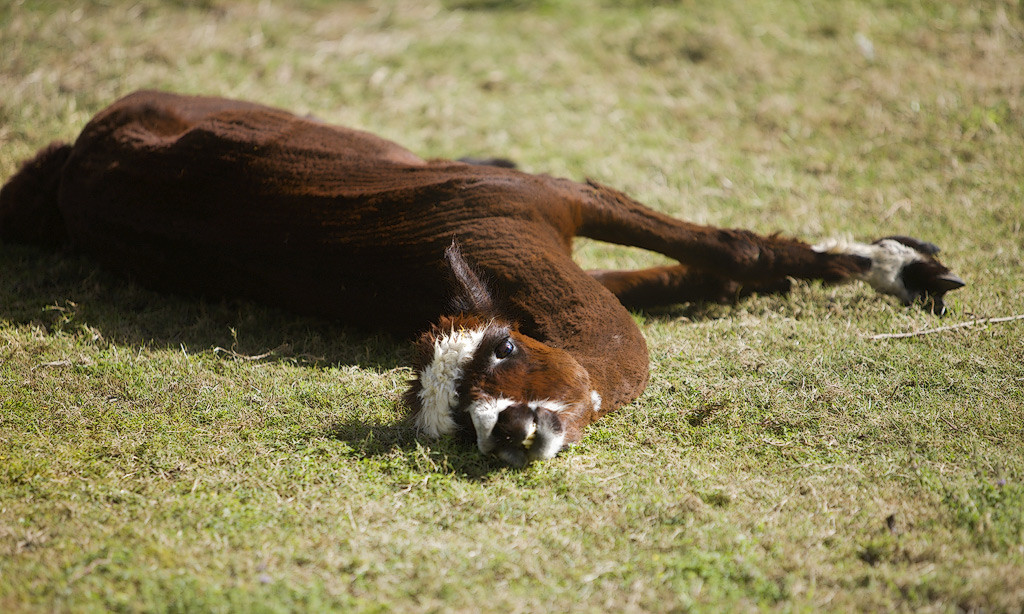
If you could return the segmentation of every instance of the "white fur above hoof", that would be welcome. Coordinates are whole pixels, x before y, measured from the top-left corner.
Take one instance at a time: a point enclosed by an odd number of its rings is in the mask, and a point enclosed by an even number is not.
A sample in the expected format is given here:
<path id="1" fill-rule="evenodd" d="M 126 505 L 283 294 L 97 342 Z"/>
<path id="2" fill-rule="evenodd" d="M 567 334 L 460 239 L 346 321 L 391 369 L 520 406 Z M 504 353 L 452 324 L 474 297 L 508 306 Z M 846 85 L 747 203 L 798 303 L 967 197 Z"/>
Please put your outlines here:
<path id="1" fill-rule="evenodd" d="M 941 314 L 946 310 L 943 301 L 944 293 L 964 286 L 965 282 L 951 272 L 934 257 L 940 249 L 933 244 L 906 237 L 896 236 L 881 239 L 869 244 L 834 239 L 815 245 L 813 250 L 824 253 L 838 253 L 858 256 L 870 260 L 872 266 L 856 277 L 867 283 L 879 292 L 897 297 L 905 306 L 920 301 L 934 313 Z"/>

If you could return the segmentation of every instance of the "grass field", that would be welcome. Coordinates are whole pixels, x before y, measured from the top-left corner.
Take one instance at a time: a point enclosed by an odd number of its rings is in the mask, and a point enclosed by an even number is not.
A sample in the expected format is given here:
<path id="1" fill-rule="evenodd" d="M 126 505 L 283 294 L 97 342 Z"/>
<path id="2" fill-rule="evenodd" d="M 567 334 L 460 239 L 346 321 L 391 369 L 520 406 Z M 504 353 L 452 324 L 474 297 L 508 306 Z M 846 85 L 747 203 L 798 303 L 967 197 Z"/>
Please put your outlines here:
<path id="1" fill-rule="evenodd" d="M 817 610 L 1022 611 L 1024 593 L 1024 320 L 980 324 L 898 340 L 869 337 L 1024 313 L 1024 4 L 1019 0 L 787 0 L 700 2 L 311 2 L 294 9 L 284 2 L 230 0 L 49 3 L 17 0 L 0 5 L 0 181 L 51 139 L 73 139 L 92 114 L 132 89 L 155 88 L 251 99 L 383 134 L 426 156 L 503 155 L 532 171 L 607 182 L 660 210 L 691 220 L 808 237 L 916 235 L 942 245 L 944 261 L 970 284 L 950 297 L 950 314 L 941 320 L 856 286 L 797 285 L 790 297 L 756 297 L 733 306 L 687 305 L 635 316 L 650 342 L 652 377 L 644 397 L 594 426 L 581 444 L 549 462 L 509 470 L 451 442 L 416 441 L 399 398 L 409 374 L 406 342 L 246 304 L 192 300 L 155 294 L 112 277 L 76 255 L 0 245 L 0 611 L 554 611 Z M 581 242 L 578 257 L 586 266 L 638 266 L 661 261 L 643 252 Z"/>

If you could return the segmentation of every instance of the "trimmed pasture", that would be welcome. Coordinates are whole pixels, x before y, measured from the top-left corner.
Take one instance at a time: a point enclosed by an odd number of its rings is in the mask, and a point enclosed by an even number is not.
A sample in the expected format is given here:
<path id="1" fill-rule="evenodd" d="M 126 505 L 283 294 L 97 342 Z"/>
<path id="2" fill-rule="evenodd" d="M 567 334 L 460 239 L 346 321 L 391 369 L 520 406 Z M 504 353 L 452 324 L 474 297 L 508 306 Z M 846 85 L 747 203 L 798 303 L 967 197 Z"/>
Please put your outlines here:
<path id="1" fill-rule="evenodd" d="M 635 316 L 650 345 L 652 376 L 642 399 L 593 426 L 581 444 L 550 461 L 512 470 L 448 441 L 417 441 L 400 400 L 408 376 L 408 342 L 252 305 L 161 295 L 114 277 L 72 254 L 0 245 L 0 611 L 573 611 L 797 610 L 1020 611 L 1024 606 L 1024 319 L 977 323 L 932 333 L 928 329 L 1024 313 L 1024 4 L 1019 0 L 770 0 L 763 2 L 367 1 L 294 3 L 238 0 L 49 3 L 15 0 L 0 7 L 0 181 L 49 140 L 72 140 L 92 114 L 130 90 L 155 88 L 249 99 L 381 134 L 426 157 L 506 156 L 527 170 L 605 182 L 666 213 L 717 225 L 806 237 L 915 235 L 941 245 L 943 261 L 969 283 L 948 297 L 950 312 L 943 320 L 875 295 L 865 286 L 797 285 L 789 297 L 754 297 L 736 305 L 685 305 Z M 664 262 L 648 253 L 580 241 L 577 256 L 589 268 L 638 267 Z M 922 332 L 906 338 L 873 339 L 874 334 Z"/>

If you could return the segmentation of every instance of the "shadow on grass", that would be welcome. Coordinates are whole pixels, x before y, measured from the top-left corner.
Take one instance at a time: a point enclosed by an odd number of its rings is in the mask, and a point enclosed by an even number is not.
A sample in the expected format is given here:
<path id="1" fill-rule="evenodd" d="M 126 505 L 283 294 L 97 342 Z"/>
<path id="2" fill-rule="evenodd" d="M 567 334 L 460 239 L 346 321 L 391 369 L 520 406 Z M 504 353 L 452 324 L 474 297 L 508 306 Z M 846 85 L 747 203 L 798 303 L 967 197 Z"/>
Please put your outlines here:
<path id="1" fill-rule="evenodd" d="M 103 271 L 88 259 L 65 253 L 53 253 L 16 245 L 0 245 L 0 318 L 13 326 L 35 326 L 51 335 L 66 333 L 99 347 L 167 349 L 198 354 L 213 352 L 227 360 L 239 359 L 266 362 L 284 362 L 309 367 L 351 365 L 377 370 L 390 370 L 408 364 L 411 344 L 387 334 L 363 332 L 318 318 L 304 317 L 244 301 L 191 298 L 152 291 Z M 316 435 L 347 442 L 359 458 L 370 459 L 400 456 L 409 458 L 421 451 L 439 470 L 471 479 L 481 479 L 504 465 L 479 454 L 473 442 L 454 439 L 431 442 L 428 447 L 416 439 L 411 420 L 407 417 L 387 424 L 356 420 L 338 421 Z"/>
<path id="2" fill-rule="evenodd" d="M 15 325 L 35 325 L 52 334 L 59 331 L 84 334 L 102 343 L 135 348 L 175 349 L 196 353 L 213 351 L 226 357 L 314 365 L 352 365 L 376 369 L 392 369 L 407 363 L 408 343 L 386 334 L 364 332 L 319 318 L 298 316 L 246 301 L 193 298 L 152 291 L 107 273 L 85 258 L 62 253 L 50 253 L 22 246 L 0 244 L 0 318 Z"/>
<path id="3" fill-rule="evenodd" d="M 0 318 L 15 326 L 35 326 L 51 334 L 67 333 L 81 338 L 83 342 L 102 348 L 109 345 L 135 349 L 165 349 L 200 354 L 212 352 L 225 358 L 313 366 L 352 365 L 375 370 L 391 370 L 409 363 L 410 343 L 382 333 L 368 333 L 317 318 L 298 316 L 249 302 L 192 298 L 152 291 L 103 271 L 88 259 L 65 253 L 52 253 L 17 245 L 0 245 Z M 396 452 L 407 458 L 424 454 L 437 469 L 471 479 L 481 479 L 506 465 L 478 453 L 473 436 L 430 442 L 428 446 L 417 440 L 409 417 L 386 425 L 363 420 L 337 421 L 318 435 L 348 442 L 359 457 L 366 459 L 390 457 Z M 643 312 L 644 318 L 700 321 L 728 316 L 730 306 L 710 303 L 676 306 Z"/>
<path id="4" fill-rule="evenodd" d="M 395 458 L 395 452 L 400 453 L 404 465 L 417 465 L 432 472 L 448 474 L 472 481 L 484 480 L 496 471 L 527 469 L 523 468 L 512 468 L 495 458 L 482 455 L 477 449 L 474 437 L 461 435 L 428 442 L 417 440 L 411 420 L 407 418 L 390 424 L 374 424 L 361 421 L 337 421 L 327 429 L 327 436 L 352 445 L 354 455 L 365 460 L 379 459 L 383 461 Z"/>

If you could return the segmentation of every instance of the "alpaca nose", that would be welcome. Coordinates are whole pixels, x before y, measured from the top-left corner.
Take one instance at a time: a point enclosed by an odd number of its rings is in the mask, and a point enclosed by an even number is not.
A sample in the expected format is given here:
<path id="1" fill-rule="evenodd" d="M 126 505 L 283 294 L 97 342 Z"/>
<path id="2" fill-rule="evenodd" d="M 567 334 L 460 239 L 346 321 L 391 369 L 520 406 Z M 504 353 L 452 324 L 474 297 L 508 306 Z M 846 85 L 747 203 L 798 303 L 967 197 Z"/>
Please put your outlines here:
<path id="1" fill-rule="evenodd" d="M 499 415 L 493 431 L 495 442 L 499 448 L 512 448 L 521 447 L 527 450 L 532 444 L 536 431 L 536 411 L 525 404 L 519 403 L 504 409 Z"/>

